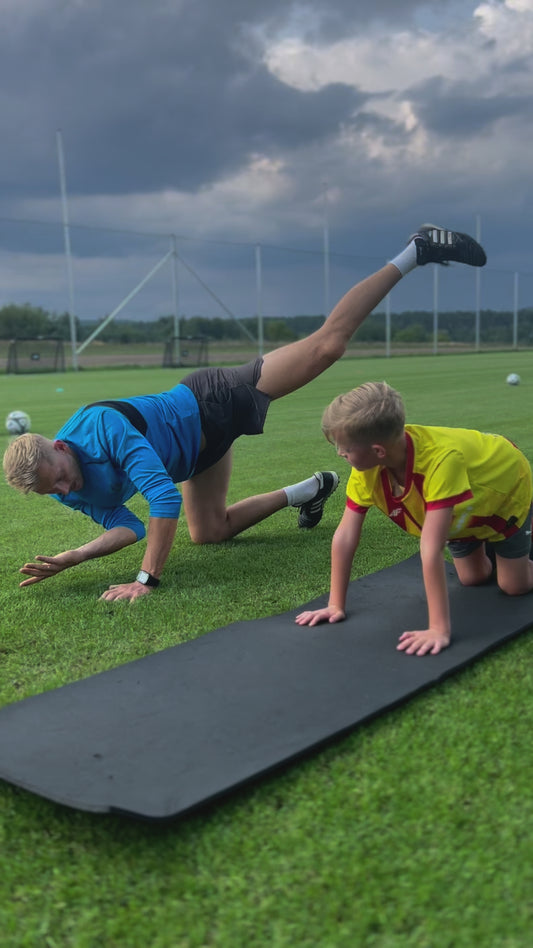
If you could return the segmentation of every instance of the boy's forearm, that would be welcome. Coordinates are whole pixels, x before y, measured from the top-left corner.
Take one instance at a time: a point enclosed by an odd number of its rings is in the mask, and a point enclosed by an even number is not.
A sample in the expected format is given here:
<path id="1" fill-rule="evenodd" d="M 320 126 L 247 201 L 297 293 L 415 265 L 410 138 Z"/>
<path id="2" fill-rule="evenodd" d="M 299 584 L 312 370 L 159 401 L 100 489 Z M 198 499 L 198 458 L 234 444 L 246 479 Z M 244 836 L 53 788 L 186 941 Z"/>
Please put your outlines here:
<path id="1" fill-rule="evenodd" d="M 429 627 L 449 637 L 451 632 L 449 600 L 445 568 L 445 561 L 442 551 L 433 550 L 422 555 L 423 576 L 427 602 Z"/>
<path id="2" fill-rule="evenodd" d="M 451 629 L 449 604 L 444 555 L 444 550 L 450 531 L 453 515 L 453 507 L 447 507 L 428 511 L 422 531 L 420 551 L 428 609 L 429 627 L 449 640 Z"/>
<path id="3" fill-rule="evenodd" d="M 358 543 L 348 542 L 342 532 L 337 531 L 332 541 L 331 558 L 331 577 L 329 601 L 329 606 L 345 611 L 346 599 L 354 556 Z"/>

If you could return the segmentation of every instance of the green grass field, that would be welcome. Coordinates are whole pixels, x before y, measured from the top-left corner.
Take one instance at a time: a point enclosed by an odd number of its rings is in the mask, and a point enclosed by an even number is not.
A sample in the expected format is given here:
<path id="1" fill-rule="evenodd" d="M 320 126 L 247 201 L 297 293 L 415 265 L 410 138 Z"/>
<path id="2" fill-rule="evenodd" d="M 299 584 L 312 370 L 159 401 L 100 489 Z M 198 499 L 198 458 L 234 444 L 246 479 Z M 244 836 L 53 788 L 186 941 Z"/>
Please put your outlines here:
<path id="1" fill-rule="evenodd" d="M 313 756 L 182 821 L 168 824 L 134 823 L 114 816 L 81 814 L 0 783 L 0 945 L 4 948 L 275 948 L 472 948 L 527 948 L 533 938 L 533 766 L 531 750 L 533 636 L 527 634 L 458 675 Z M 328 590 L 330 538 L 343 508 L 348 469 L 320 434 L 321 409 L 338 393 L 368 379 L 386 379 L 404 394 L 409 421 L 480 428 L 505 433 L 533 460 L 533 356 L 528 352 L 342 361 L 313 384 L 270 407 L 265 436 L 237 442 L 230 500 L 293 482 L 321 468 L 337 468 L 342 486 L 327 505 L 322 524 L 310 534 L 296 529 L 296 511 L 285 510 L 237 539 L 218 547 L 193 547 L 182 522 L 158 592 L 135 603 L 104 604 L 97 598 L 108 584 L 133 578 L 143 553 L 137 545 L 102 561 L 94 561 L 30 589 L 18 590 L 18 567 L 38 553 L 52 554 L 87 541 L 98 529 L 85 518 L 65 510 L 48 498 L 19 495 L 1 483 L 2 555 L 0 666 L 1 706 L 192 638 L 233 621 L 288 610 Z M 179 375 L 159 368 L 28 377 L 0 376 L 1 410 L 24 409 L 31 415 L 33 429 L 51 437 L 65 418 L 85 401 L 161 390 L 179 381 Z M 354 567 L 354 578 L 411 556 L 417 545 L 378 515 L 370 516 Z M 520 373 L 523 383 L 514 389 L 504 383 L 508 371 Z M 132 505 L 144 517 L 147 508 L 141 498 Z"/>

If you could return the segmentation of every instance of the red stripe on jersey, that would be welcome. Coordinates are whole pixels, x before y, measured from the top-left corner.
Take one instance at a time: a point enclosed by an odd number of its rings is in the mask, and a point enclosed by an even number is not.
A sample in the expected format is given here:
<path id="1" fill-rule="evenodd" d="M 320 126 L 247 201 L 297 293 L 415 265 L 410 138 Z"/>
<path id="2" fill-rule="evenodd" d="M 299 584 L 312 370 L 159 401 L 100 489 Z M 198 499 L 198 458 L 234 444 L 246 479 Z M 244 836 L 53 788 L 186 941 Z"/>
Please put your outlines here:
<path id="1" fill-rule="evenodd" d="M 364 515 L 366 514 L 369 508 L 368 507 L 364 507 L 354 502 L 351 498 L 347 497 L 346 502 L 346 506 L 351 510 L 357 513 Z"/>
<path id="2" fill-rule="evenodd" d="M 496 532 L 507 538 L 515 534 L 520 528 L 516 522 L 505 521 L 503 518 L 497 515 L 483 517 L 479 516 L 472 516 L 469 520 L 466 526 L 469 527 L 490 526 Z"/>
<path id="3" fill-rule="evenodd" d="M 417 473 L 413 472 L 412 477 L 412 482 L 425 504 L 424 491 L 425 475 L 421 473 Z"/>
<path id="4" fill-rule="evenodd" d="M 387 515 L 390 516 L 393 510 L 400 506 L 401 506 L 401 500 L 393 495 L 389 476 L 386 468 L 383 468 L 380 472 L 380 478 L 381 480 L 383 493 L 387 508 Z"/>
<path id="5" fill-rule="evenodd" d="M 411 521 L 421 532 L 422 529 L 422 524 L 418 523 L 411 512 L 408 509 L 404 507 L 406 517 L 408 517 Z"/>
<path id="6" fill-rule="evenodd" d="M 407 506 L 403 503 L 403 499 L 409 491 L 410 487 L 413 482 L 413 474 L 412 469 L 414 452 L 412 439 L 406 431 L 407 464 L 406 465 L 406 483 L 403 491 L 401 495 L 397 496 L 393 494 L 390 480 L 386 467 L 380 473 L 382 486 L 385 502 L 387 507 L 386 514 L 393 522 L 407 533 L 407 525 L 406 520 L 409 519 L 421 531 L 421 525 L 415 519 Z M 421 494 L 419 483 L 415 483 L 417 488 Z M 423 477 L 419 477 L 419 481 L 423 484 Z"/>
<path id="7" fill-rule="evenodd" d="M 440 509 L 452 506 L 473 498 L 473 492 L 470 490 L 466 490 L 462 494 L 436 501 L 427 502 L 427 509 L 430 510 Z"/>

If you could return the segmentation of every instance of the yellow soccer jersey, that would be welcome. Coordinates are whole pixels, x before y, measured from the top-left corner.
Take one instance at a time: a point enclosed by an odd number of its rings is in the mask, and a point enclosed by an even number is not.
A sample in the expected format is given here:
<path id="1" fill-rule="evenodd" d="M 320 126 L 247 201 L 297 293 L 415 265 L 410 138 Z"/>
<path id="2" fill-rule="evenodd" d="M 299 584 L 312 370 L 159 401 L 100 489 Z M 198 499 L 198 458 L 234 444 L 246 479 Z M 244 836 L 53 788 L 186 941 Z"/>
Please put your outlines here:
<path id="1" fill-rule="evenodd" d="M 532 501 L 533 485 L 530 463 L 512 442 L 500 435 L 482 433 L 475 430 L 414 425 L 406 426 L 407 465 L 404 489 L 401 496 L 394 496 L 388 472 L 384 467 L 378 466 L 366 471 L 352 470 L 347 486 L 347 506 L 363 514 L 372 506 L 376 506 L 401 528 L 411 535 L 420 536 L 427 510 L 450 506 L 455 509 L 448 539 L 497 541 L 512 535 L 524 523 Z"/>

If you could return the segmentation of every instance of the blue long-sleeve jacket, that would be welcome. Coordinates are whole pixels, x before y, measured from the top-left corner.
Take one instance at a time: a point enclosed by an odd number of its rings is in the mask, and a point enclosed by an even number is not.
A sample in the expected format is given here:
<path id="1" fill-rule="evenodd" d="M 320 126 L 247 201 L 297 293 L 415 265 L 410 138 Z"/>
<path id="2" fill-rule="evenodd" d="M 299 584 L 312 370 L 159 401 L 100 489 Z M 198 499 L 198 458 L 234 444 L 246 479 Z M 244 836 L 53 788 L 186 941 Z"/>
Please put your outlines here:
<path id="1" fill-rule="evenodd" d="M 56 439 L 65 441 L 75 453 L 80 465 L 83 478 L 83 489 L 64 496 L 52 494 L 58 501 L 89 516 L 106 529 L 124 525 L 134 531 L 138 540 L 145 536 L 144 524 L 124 504 L 139 491 L 149 503 L 150 516 L 173 519 L 179 516 L 182 498 L 175 484 L 188 479 L 194 470 L 200 447 L 201 431 L 198 403 L 190 389 L 180 384 L 169 391 L 157 394 L 121 399 L 131 404 L 142 414 L 147 424 L 146 434 L 142 435 L 126 417 L 114 409 L 99 405 L 92 405 L 79 409 L 59 430 Z"/>

